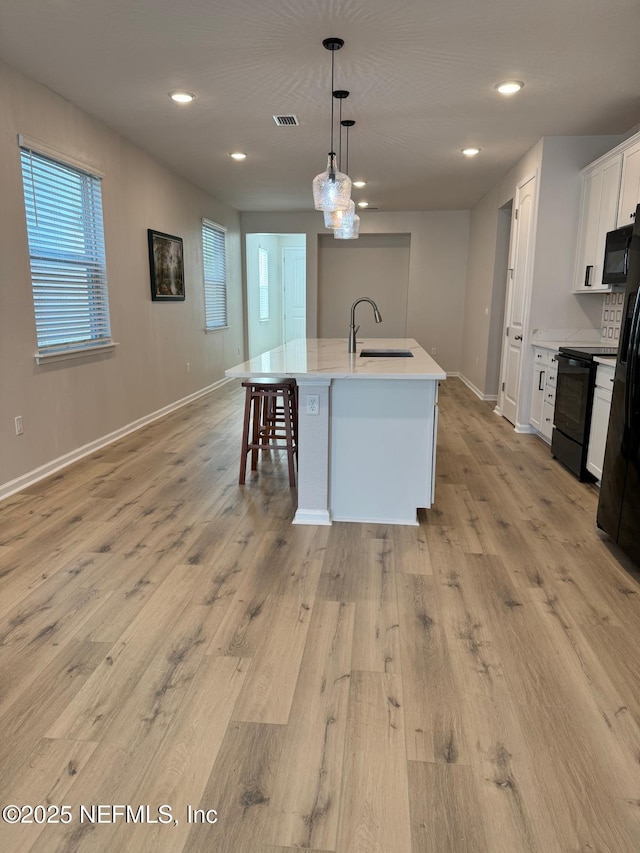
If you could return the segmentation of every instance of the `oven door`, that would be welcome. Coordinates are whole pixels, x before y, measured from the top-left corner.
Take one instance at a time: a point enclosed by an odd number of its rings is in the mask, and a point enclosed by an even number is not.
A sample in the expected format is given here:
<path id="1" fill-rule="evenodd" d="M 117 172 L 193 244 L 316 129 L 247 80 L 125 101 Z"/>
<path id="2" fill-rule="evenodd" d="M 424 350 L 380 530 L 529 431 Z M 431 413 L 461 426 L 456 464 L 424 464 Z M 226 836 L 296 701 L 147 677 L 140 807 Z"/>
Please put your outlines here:
<path id="1" fill-rule="evenodd" d="M 591 386 L 592 362 L 570 357 L 561 353 L 556 356 L 558 368 L 554 418 L 554 427 L 567 436 L 581 445 L 584 441 L 590 415 L 591 400 L 590 402 Z"/>

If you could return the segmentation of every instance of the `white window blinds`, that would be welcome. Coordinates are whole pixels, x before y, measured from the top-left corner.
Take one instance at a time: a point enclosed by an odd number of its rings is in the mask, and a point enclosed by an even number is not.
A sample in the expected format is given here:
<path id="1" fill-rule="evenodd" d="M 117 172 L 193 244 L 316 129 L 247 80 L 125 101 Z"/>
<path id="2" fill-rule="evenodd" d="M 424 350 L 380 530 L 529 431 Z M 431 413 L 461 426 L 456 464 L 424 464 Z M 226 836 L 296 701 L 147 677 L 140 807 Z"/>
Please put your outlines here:
<path id="1" fill-rule="evenodd" d="M 21 148 L 21 158 L 37 339 L 39 354 L 74 351 L 111 343 L 100 178 L 26 148 Z"/>
<path id="2" fill-rule="evenodd" d="M 205 326 L 207 330 L 226 327 L 228 325 L 227 306 L 226 261 L 226 229 L 203 218 L 202 225 L 205 310 Z"/>
<path id="3" fill-rule="evenodd" d="M 268 250 L 260 247 L 258 251 L 259 267 L 259 319 L 262 321 L 269 320 L 270 316 L 269 305 L 269 268 L 268 263 L 269 255 Z"/>

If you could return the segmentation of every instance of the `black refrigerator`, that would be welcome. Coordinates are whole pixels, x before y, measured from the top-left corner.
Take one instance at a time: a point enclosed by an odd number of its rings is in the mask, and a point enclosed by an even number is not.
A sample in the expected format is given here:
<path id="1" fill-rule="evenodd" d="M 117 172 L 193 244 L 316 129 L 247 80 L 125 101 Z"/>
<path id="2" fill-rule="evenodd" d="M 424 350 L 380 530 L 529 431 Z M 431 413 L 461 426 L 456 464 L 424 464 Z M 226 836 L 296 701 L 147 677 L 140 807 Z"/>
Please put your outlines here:
<path id="1" fill-rule="evenodd" d="M 597 516 L 597 526 L 610 535 L 633 561 L 640 566 L 640 298 L 640 206 L 638 204 L 633 232 L 628 250 L 626 288 L 618 356 L 616 366 L 609 423 Z"/>

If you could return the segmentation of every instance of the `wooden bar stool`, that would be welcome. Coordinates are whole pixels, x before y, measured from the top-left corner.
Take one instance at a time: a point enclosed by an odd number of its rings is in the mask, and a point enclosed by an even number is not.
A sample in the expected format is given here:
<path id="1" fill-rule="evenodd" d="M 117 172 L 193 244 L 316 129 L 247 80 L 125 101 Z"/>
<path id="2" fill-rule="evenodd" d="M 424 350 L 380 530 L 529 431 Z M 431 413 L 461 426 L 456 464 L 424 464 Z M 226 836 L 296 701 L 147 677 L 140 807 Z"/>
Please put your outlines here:
<path id="1" fill-rule="evenodd" d="M 295 458 L 297 454 L 297 384 L 294 378 L 261 378 L 244 381 L 242 385 L 246 390 L 239 481 L 240 486 L 245 484 L 246 476 L 247 455 L 251 451 L 251 470 L 256 471 L 259 451 L 287 450 L 290 487 L 295 487 Z"/>

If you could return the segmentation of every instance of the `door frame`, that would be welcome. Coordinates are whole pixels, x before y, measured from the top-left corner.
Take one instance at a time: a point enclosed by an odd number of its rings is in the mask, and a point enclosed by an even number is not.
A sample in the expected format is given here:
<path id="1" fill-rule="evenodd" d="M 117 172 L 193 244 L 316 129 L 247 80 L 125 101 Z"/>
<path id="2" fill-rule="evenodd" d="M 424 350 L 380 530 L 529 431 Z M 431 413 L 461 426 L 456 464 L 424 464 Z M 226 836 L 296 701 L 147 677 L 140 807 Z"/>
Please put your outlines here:
<path id="1" fill-rule="evenodd" d="M 509 253 L 509 265 L 504 319 L 502 327 L 502 344 L 498 399 L 494 412 L 502 417 L 507 365 L 507 348 L 505 344 L 507 337 L 507 329 L 513 293 L 512 278 L 518 238 L 518 227 L 517 212 L 519 208 L 522 190 L 531 180 L 535 180 L 529 239 L 527 250 L 527 274 L 524 281 L 523 304 L 522 344 L 518 380 L 518 390 L 516 402 L 516 421 L 514 428 L 517 433 L 531 433 L 536 431 L 529 423 L 530 393 L 530 384 L 525 381 L 530 371 L 532 360 L 530 330 L 531 300 L 537 226 L 540 185 L 538 167 L 517 183 L 512 213 Z"/>

